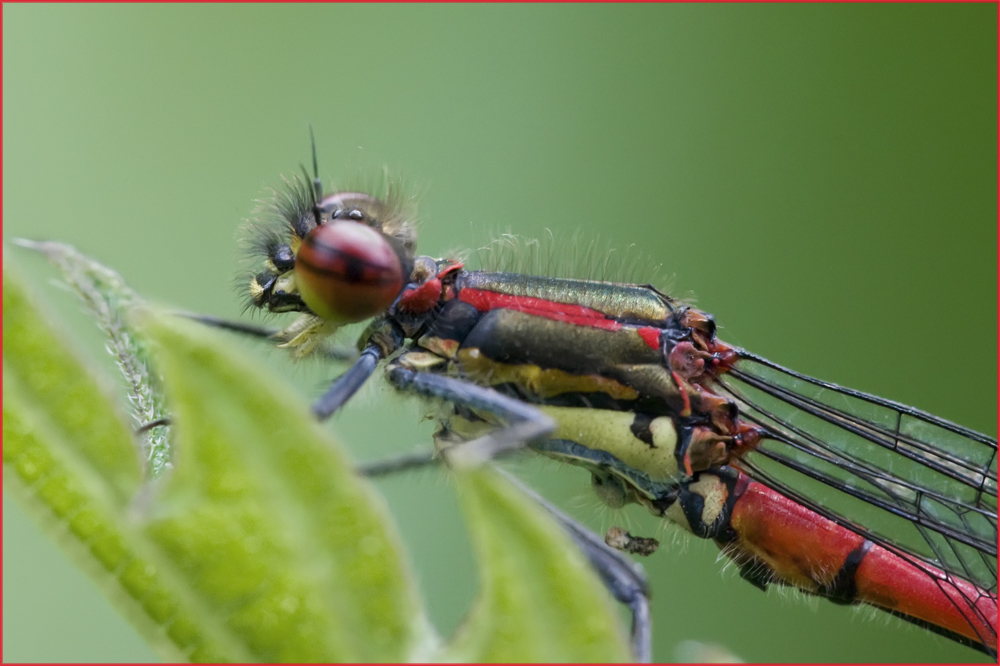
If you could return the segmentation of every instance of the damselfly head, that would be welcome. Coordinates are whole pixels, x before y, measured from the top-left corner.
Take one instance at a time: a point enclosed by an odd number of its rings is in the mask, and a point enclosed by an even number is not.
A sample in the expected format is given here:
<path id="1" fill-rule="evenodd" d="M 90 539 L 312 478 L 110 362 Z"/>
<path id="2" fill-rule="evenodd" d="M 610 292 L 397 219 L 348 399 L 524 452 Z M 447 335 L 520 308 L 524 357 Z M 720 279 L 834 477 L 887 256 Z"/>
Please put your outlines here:
<path id="1" fill-rule="evenodd" d="M 296 177 L 286 181 L 287 187 L 263 203 L 248 230 L 250 257 L 256 266 L 249 279 L 249 305 L 270 312 L 304 312 L 336 325 L 358 322 L 376 316 L 392 304 L 411 276 L 417 234 L 412 217 L 392 183 L 387 181 L 382 197 L 355 190 L 323 195 L 317 204 L 312 183 Z"/>

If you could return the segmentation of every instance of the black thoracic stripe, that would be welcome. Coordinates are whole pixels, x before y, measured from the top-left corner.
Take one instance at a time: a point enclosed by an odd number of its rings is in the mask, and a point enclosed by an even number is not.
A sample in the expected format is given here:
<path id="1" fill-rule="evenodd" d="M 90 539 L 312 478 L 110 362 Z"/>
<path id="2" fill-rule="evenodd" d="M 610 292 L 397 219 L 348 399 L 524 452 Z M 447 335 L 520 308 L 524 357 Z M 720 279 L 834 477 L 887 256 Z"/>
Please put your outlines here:
<path id="1" fill-rule="evenodd" d="M 651 416 L 640 413 L 636 413 L 630 426 L 631 433 L 638 439 L 646 443 L 649 447 L 654 448 L 655 446 L 652 433 L 650 429 L 650 425 L 653 420 Z"/>
<path id="2" fill-rule="evenodd" d="M 544 368 L 555 368 L 576 374 L 587 374 L 601 371 L 609 365 L 598 351 L 600 345 L 586 344 L 579 340 L 570 345 L 566 344 L 566 332 L 571 325 L 500 309 L 496 309 L 483 314 L 464 342 L 464 346 L 477 348 L 488 358 L 498 362 L 515 365 L 534 364 Z M 593 330 L 583 330 L 584 337 L 593 337 Z"/>
<path id="3" fill-rule="evenodd" d="M 848 555 L 843 565 L 829 584 L 821 587 L 820 593 L 835 603 L 849 605 L 857 602 L 857 589 L 856 574 L 861 563 L 874 543 L 866 539 Z"/>
<path id="4" fill-rule="evenodd" d="M 544 368 L 555 368 L 574 374 L 604 373 L 619 365 L 662 365 L 662 357 L 658 349 L 652 349 L 632 330 L 610 330 L 574 324 L 514 310 L 500 308 L 484 313 L 466 339 L 464 346 L 478 348 L 488 359 L 507 364 L 534 364 Z"/>
<path id="5" fill-rule="evenodd" d="M 473 305 L 454 299 L 446 303 L 439 314 L 431 323 L 426 334 L 438 338 L 463 342 L 475 325 L 480 316 L 478 311 Z"/>

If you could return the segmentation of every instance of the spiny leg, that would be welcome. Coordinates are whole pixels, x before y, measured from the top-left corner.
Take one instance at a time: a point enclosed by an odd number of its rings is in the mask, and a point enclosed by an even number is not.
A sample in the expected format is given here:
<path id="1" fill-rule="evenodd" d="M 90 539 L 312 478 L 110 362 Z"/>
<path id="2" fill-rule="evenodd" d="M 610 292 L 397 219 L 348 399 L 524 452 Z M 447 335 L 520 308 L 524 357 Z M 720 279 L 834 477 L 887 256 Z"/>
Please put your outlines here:
<path id="1" fill-rule="evenodd" d="M 179 316 L 184 317 L 211 327 L 222 329 L 261 339 L 270 339 L 280 343 L 279 336 L 283 333 L 282 329 L 271 328 L 237 321 L 228 320 L 210 315 L 206 315 L 181 311 L 173 313 Z M 352 347 L 322 347 L 318 353 L 334 361 L 355 361 L 358 357 L 358 351 Z"/>
<path id="2" fill-rule="evenodd" d="M 335 348 L 322 350 L 322 354 L 334 360 L 350 360 L 354 363 L 347 371 L 335 379 L 328 391 L 313 405 L 312 410 L 319 420 L 325 420 L 350 399 L 373 373 L 382 357 L 382 351 L 377 345 L 370 345 L 359 356 L 354 349 Z M 283 331 L 264 327 L 222 319 L 213 316 L 188 313 L 177 314 L 210 326 L 259 338 L 275 338 Z"/>
<path id="3" fill-rule="evenodd" d="M 378 478 L 425 467 L 437 466 L 442 463 L 441 458 L 432 451 L 421 451 L 413 453 L 395 456 L 358 464 L 355 469 L 359 474 L 371 478 Z M 500 454 L 496 458 L 503 458 L 505 453 L 516 453 L 517 449 L 513 449 Z"/>
<path id="4" fill-rule="evenodd" d="M 383 352 L 377 345 L 370 345 L 365 349 L 348 370 L 337 378 L 323 396 L 313 404 L 312 410 L 315 416 L 321 421 L 326 420 L 355 394 L 373 373 L 381 360 Z"/>
<path id="5" fill-rule="evenodd" d="M 430 450 L 411 454 L 406 454 L 359 464 L 355 468 L 357 473 L 370 478 L 377 478 L 424 467 L 435 466 L 440 463 L 440 459 Z"/>
<path id="6" fill-rule="evenodd" d="M 499 468 L 501 474 L 554 517 L 588 559 L 613 597 L 619 602 L 629 608 L 632 615 L 631 644 L 633 656 L 637 662 L 648 663 L 651 659 L 651 622 L 648 585 L 643 568 L 607 544 L 598 536 L 547 501 L 513 475 Z M 423 452 L 362 464 L 357 467 L 358 473 L 370 477 L 379 477 L 440 463 L 440 459 L 430 452 Z"/>
<path id="7" fill-rule="evenodd" d="M 235 332 L 258 338 L 271 338 L 277 335 L 281 330 L 241 322 L 228 320 L 210 315 L 185 312 L 175 312 L 174 314 L 212 327 Z"/>
<path id="8" fill-rule="evenodd" d="M 523 448 L 533 443 L 545 440 L 555 431 L 556 424 L 553 419 L 531 405 L 488 388 L 456 378 L 416 371 L 394 364 L 388 372 L 389 381 L 400 390 L 412 392 L 427 397 L 440 399 L 471 410 L 491 414 L 509 425 L 481 437 L 442 450 L 441 455 L 450 467 L 471 467 L 481 464 L 506 452 Z"/>
<path id="9" fill-rule="evenodd" d="M 354 349 L 325 349 L 320 352 L 331 359 L 339 361 L 352 360 L 354 365 L 335 380 L 325 394 L 313 405 L 312 410 L 319 420 L 325 420 L 350 399 L 372 374 L 382 358 L 383 352 L 379 347 L 373 345 L 366 348 L 359 356 Z M 231 331 L 261 339 L 274 339 L 282 330 L 227 320 L 209 315 L 184 312 L 176 312 L 175 314 L 215 328 Z M 140 434 L 156 427 L 170 424 L 170 418 L 161 418 L 138 427 L 136 433 Z"/>
<path id="10" fill-rule="evenodd" d="M 632 614 L 631 644 L 633 655 L 637 662 L 648 663 L 651 659 L 651 622 L 648 583 L 642 566 L 606 544 L 603 539 L 547 501 L 509 472 L 499 469 L 500 473 L 541 506 L 560 523 L 588 559 L 616 600 L 629 608 Z"/>

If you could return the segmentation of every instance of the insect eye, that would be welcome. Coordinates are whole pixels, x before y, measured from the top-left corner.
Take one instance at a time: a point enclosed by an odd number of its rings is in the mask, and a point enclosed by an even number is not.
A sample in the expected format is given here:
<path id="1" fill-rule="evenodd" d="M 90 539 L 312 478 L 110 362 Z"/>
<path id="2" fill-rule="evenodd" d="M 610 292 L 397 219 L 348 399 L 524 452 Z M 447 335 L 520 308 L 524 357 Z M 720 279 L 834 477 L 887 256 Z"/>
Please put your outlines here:
<path id="1" fill-rule="evenodd" d="M 349 323 L 363 321 L 383 311 L 390 306 L 403 288 L 403 274 L 401 260 L 382 234 L 370 227 L 352 222 L 340 221 L 313 228 L 303 240 L 295 260 L 296 280 L 302 301 L 318 316 L 339 323 Z"/>
<path id="2" fill-rule="evenodd" d="M 349 213 L 349 217 L 354 220 L 359 220 L 359 221 L 364 219 L 364 214 L 360 210 L 354 209 Z"/>
<path id="3" fill-rule="evenodd" d="M 337 208 L 339 209 L 334 210 L 331 217 L 333 219 L 337 219 L 342 217 L 344 212 L 343 209 Z"/>

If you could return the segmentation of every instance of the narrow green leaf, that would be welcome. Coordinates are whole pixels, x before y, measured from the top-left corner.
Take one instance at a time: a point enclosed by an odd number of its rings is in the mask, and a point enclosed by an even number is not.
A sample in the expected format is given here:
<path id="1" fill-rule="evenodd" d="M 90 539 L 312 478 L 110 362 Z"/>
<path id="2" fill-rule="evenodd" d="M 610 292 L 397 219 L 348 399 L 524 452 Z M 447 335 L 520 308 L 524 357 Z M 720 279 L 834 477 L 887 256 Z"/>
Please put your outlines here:
<path id="1" fill-rule="evenodd" d="M 150 564 L 136 555 L 136 536 L 122 525 L 120 513 L 100 496 L 91 492 L 92 486 L 73 459 L 61 455 L 65 445 L 54 431 L 44 425 L 45 415 L 31 408 L 17 382 L 5 377 L 3 406 L 3 467 L 5 492 L 13 496 L 38 523 L 98 585 L 113 604 L 127 617 L 165 659 L 172 661 L 184 660 L 186 650 L 168 637 L 169 625 L 181 619 L 176 598 L 154 576 L 143 588 L 128 584 L 131 571 L 149 569 Z"/>
<path id="2" fill-rule="evenodd" d="M 550 516 L 489 469 L 455 475 L 479 563 L 480 589 L 475 608 L 449 645 L 446 658 L 473 662 L 602 662 L 631 661 L 630 651 L 615 604 L 578 548 Z"/>
<path id="3" fill-rule="evenodd" d="M 4 347 L 3 452 L 4 488 L 102 589 L 107 596 L 167 660 L 177 661 L 204 643 L 203 635 L 195 630 L 183 644 L 170 638 L 173 628 L 189 620 L 170 587 L 166 587 L 143 550 L 142 538 L 131 529 L 127 515 L 127 501 L 138 486 L 139 462 L 129 433 L 99 384 L 73 355 L 36 308 L 36 302 L 17 275 L 4 266 Z M 137 570 L 146 574 L 142 585 L 135 583 Z"/>
<path id="4" fill-rule="evenodd" d="M 150 372 L 148 353 L 144 340 L 136 334 L 130 321 L 130 312 L 136 307 L 142 305 L 143 301 L 116 272 L 80 252 L 71 245 L 52 241 L 33 241 L 18 238 L 15 244 L 43 254 L 52 265 L 59 269 L 67 285 L 79 296 L 82 303 L 106 338 L 106 349 L 112 356 L 119 370 L 123 386 L 126 390 L 136 428 L 166 418 L 166 409 L 154 373 Z M 167 427 L 155 427 L 147 430 L 137 437 L 149 477 L 154 479 L 166 469 L 170 455 Z"/>
<path id="5" fill-rule="evenodd" d="M 5 376 L 19 383 L 27 401 L 44 412 L 46 421 L 67 440 L 73 442 L 72 455 L 81 455 L 81 461 L 106 483 L 116 504 L 123 507 L 138 489 L 142 474 L 138 450 L 113 403 L 107 396 L 105 389 L 73 354 L 33 304 L 35 300 L 19 277 L 11 272 L 5 264 L 3 275 L 3 363 Z"/>
<path id="6" fill-rule="evenodd" d="M 212 618 L 246 648 L 248 660 L 310 662 L 407 660 L 425 637 L 422 610 L 382 502 L 369 485 L 354 474 L 352 466 L 297 396 L 282 383 L 236 357 L 217 333 L 175 318 L 149 315 L 143 326 L 154 343 L 175 425 L 174 469 L 145 530 Z"/>

